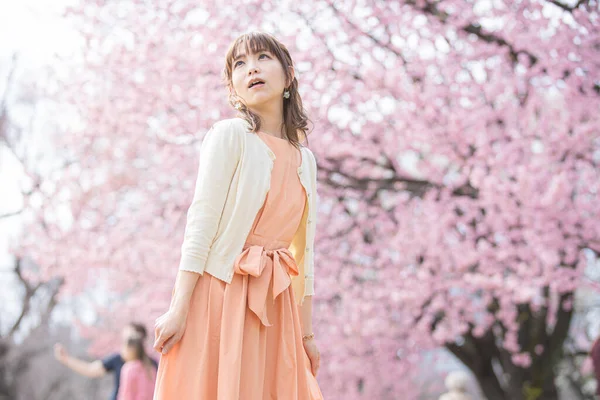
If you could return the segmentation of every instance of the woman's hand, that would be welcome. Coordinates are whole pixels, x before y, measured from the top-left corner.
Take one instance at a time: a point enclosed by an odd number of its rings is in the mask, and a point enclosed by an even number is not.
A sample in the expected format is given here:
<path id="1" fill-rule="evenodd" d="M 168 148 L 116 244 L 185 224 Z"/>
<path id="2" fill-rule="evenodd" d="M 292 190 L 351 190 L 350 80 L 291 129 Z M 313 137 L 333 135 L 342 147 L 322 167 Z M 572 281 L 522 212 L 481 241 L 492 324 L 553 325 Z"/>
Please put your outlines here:
<path id="1" fill-rule="evenodd" d="M 187 315 L 187 311 L 181 311 L 169 310 L 169 311 L 157 318 L 155 322 L 155 341 L 153 346 L 156 351 L 165 354 L 182 338 L 185 330 Z"/>
<path id="2" fill-rule="evenodd" d="M 315 343 L 314 339 L 310 339 L 303 342 L 304 347 L 305 351 L 309 358 L 311 363 L 311 368 L 312 374 L 316 377 L 318 370 L 320 366 L 320 354 Z"/>

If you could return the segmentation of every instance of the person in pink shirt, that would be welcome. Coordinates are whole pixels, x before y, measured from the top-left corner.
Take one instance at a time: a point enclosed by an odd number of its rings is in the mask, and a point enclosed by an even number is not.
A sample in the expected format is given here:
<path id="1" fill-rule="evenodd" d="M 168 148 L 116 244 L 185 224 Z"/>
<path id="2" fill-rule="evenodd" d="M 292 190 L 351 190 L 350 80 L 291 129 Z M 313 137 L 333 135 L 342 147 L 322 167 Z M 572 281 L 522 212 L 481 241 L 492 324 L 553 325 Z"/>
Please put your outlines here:
<path id="1" fill-rule="evenodd" d="M 154 393 L 154 389 L 156 377 L 156 368 L 145 351 L 142 337 L 132 337 L 126 342 L 125 347 L 122 353 L 123 357 L 126 362 L 121 371 L 120 384 L 120 389 L 118 395 L 118 400 L 152 400 Z"/>

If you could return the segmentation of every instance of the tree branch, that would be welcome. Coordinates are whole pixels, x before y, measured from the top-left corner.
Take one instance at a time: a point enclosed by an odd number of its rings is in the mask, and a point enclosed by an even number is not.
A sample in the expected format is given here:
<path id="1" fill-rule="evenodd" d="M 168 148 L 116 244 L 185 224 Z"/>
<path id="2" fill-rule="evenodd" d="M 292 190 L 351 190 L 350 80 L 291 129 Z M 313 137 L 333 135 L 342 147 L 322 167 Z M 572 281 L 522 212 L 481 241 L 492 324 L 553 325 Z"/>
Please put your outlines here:
<path id="1" fill-rule="evenodd" d="M 9 331 L 8 336 L 11 337 L 19 328 L 23 320 L 29 311 L 31 306 L 31 301 L 37 290 L 40 288 L 41 284 L 33 286 L 22 276 L 21 266 L 22 258 L 16 258 L 15 263 L 15 268 L 14 270 L 19 280 L 23 284 L 25 291 L 23 303 L 23 307 L 19 316 Z"/>
<path id="2" fill-rule="evenodd" d="M 23 209 L 20 210 L 3 214 L 0 214 L 0 219 L 7 218 L 18 215 L 22 212 L 23 212 Z"/>
<path id="3" fill-rule="evenodd" d="M 493 369 L 493 360 L 498 358 L 497 349 L 494 336 L 491 330 L 488 330 L 484 336 L 480 338 L 476 338 L 469 333 L 463 336 L 465 342 L 461 347 L 454 343 L 448 343 L 444 346 L 470 369 L 480 384 L 481 388 L 488 400 L 505 400 L 504 390 Z"/>
<path id="4" fill-rule="evenodd" d="M 5 140 L 8 144 L 8 137 L 7 133 L 8 129 L 8 117 L 7 104 L 10 91 L 12 88 L 13 76 L 15 72 L 16 67 L 17 56 L 15 52 L 12 57 L 12 64 L 8 74 L 7 73 L 5 88 L 0 103 L 0 140 Z"/>
<path id="5" fill-rule="evenodd" d="M 503 38 L 494 34 L 485 32 L 478 23 L 475 22 L 459 28 L 464 32 L 476 35 L 477 37 L 486 42 L 496 44 L 499 46 L 508 48 L 513 62 L 516 62 L 519 54 L 524 54 L 529 58 L 530 66 L 532 66 L 537 63 L 538 59 L 535 55 L 525 50 L 516 50 L 514 46 Z M 425 5 L 420 7 L 415 0 L 410 0 L 406 2 L 426 14 L 432 15 L 437 18 L 441 23 L 445 24 L 450 15 L 438 9 L 436 4 L 430 2 L 426 2 Z"/>
<path id="6" fill-rule="evenodd" d="M 365 31 L 359 27 L 349 19 L 347 15 L 340 11 L 333 1 L 328 1 L 328 3 L 333 12 L 342 19 L 355 30 L 360 32 L 370 39 L 374 43 L 379 46 L 391 52 L 398 57 L 402 62 L 404 66 L 408 63 L 402 53 L 396 48 L 392 47 L 390 43 L 384 43 L 369 32 Z"/>
<path id="7" fill-rule="evenodd" d="M 579 0 L 575 5 L 571 6 L 568 5 L 561 2 L 557 0 L 546 0 L 550 3 L 553 4 L 562 9 L 565 11 L 572 13 L 575 9 L 579 8 L 580 6 L 589 2 L 589 0 Z"/>

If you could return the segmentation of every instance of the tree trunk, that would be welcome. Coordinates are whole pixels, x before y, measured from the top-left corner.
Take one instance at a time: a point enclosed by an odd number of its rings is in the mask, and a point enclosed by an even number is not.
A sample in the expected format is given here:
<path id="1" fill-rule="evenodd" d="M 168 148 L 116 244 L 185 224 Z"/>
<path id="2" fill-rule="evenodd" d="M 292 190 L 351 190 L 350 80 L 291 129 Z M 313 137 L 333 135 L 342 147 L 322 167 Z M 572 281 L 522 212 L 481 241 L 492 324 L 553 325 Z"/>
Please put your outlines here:
<path id="1" fill-rule="evenodd" d="M 15 389 L 14 380 L 9 376 L 10 372 L 7 365 L 7 357 L 10 347 L 5 338 L 0 338 L 0 400 L 7 400 L 16 398 L 16 391 Z"/>
<path id="2" fill-rule="evenodd" d="M 572 301 L 573 293 L 562 293 L 559 299 L 559 306 L 556 312 L 556 322 L 550 331 L 546 323 L 546 308 L 536 315 L 529 309 L 528 305 L 519 305 L 520 317 L 519 345 L 523 350 L 531 355 L 532 361 L 528 367 L 523 367 L 513 364 L 511 354 L 498 344 L 502 342 L 504 333 L 502 325 L 497 326 L 501 329 L 494 334 L 491 328 L 483 337 L 475 337 L 469 333 L 463 335 L 464 343 L 460 346 L 454 343 L 446 343 L 446 348 L 451 352 L 466 366 L 470 369 L 477 380 L 487 400 L 558 400 L 558 392 L 555 382 L 555 368 L 562 358 L 564 342 L 567 337 L 573 312 L 572 308 L 563 306 L 568 302 Z M 535 353 L 535 349 L 540 344 L 544 350 L 539 354 Z M 503 336 L 496 338 L 496 333 Z"/>

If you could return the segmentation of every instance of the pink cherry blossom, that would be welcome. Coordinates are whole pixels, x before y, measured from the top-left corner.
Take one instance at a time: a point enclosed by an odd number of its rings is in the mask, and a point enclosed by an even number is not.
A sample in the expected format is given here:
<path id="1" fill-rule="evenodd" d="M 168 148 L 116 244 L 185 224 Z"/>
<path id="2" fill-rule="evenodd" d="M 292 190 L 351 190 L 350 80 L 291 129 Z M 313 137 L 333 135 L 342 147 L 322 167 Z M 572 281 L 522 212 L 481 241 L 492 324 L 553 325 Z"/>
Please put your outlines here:
<path id="1" fill-rule="evenodd" d="M 600 145 L 598 61 L 598 10 L 589 1 L 572 10 L 567 2 L 538 0 L 488 2 L 488 8 L 461 1 L 306 1 L 293 3 L 268 1 L 199 2 L 181 1 L 144 1 L 93 2 L 71 8 L 66 18 L 81 34 L 83 47 L 63 84 L 59 100 L 76 110 L 81 120 L 50 138 L 69 165 L 58 173 L 43 174 L 43 185 L 34 188 L 27 201 L 30 223 L 19 250 L 39 265 L 39 278 L 64 276 L 63 294 L 75 294 L 102 286 L 110 300 L 97 308 L 100 318 L 98 329 L 115 331 L 111 338 L 81 324 L 82 333 L 94 338 L 93 352 L 114 344 L 121 325 L 132 318 L 151 324 L 168 306 L 178 259 L 187 209 L 193 192 L 199 144 L 212 122 L 233 116 L 220 75 L 227 46 L 241 32 L 256 29 L 272 31 L 290 50 L 295 60 L 300 92 L 315 128 L 308 140 L 320 166 L 314 325 L 323 360 L 319 378 L 326 398 L 363 399 L 418 398 L 417 374 L 425 352 L 443 347 L 461 358 L 472 348 L 482 349 L 470 365 L 466 356 L 461 359 L 483 383 L 477 364 L 491 368 L 493 350 L 510 355 L 497 362 L 505 375 L 524 368 L 532 373 L 510 375 L 511 384 L 524 388 L 524 376 L 541 376 L 551 351 L 546 341 L 524 340 L 539 323 L 558 346 L 565 339 L 574 309 L 574 293 L 581 284 L 587 263 L 583 251 L 600 252 Z M 481 388 L 489 398 L 517 398 L 490 385 Z"/>

